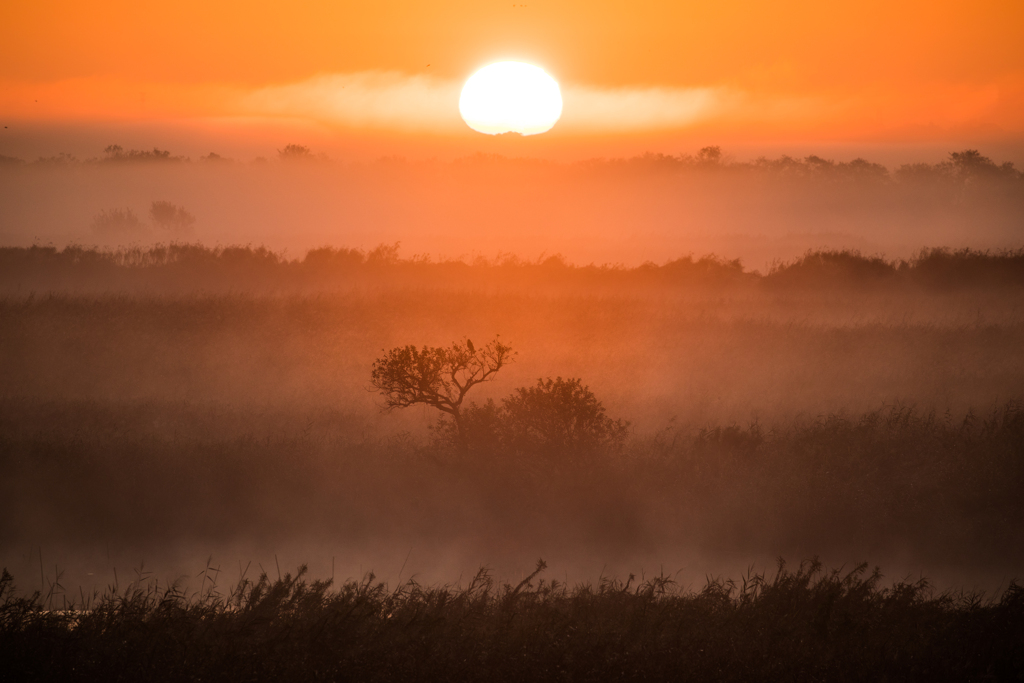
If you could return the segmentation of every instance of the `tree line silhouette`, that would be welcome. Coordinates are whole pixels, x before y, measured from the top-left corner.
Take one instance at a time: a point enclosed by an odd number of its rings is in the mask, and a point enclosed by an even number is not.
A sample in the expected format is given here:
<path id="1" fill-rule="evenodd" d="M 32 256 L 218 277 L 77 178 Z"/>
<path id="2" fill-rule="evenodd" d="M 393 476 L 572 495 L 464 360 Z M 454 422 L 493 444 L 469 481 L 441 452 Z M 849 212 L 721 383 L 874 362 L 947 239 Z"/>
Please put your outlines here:
<path id="1" fill-rule="evenodd" d="M 654 286 L 791 288 L 795 287 L 876 289 L 898 287 L 944 288 L 1024 285 L 1024 248 L 998 251 L 936 248 L 924 249 L 910 259 L 890 259 L 853 250 L 813 250 L 792 261 L 776 262 L 764 272 L 746 270 L 738 259 L 726 259 L 713 255 L 679 257 L 660 264 L 649 262 L 633 267 L 611 264 L 577 266 L 558 255 L 529 260 L 506 254 L 493 259 L 437 260 L 422 256 L 399 258 L 399 244 L 382 244 L 371 250 L 325 247 L 310 250 L 299 260 L 263 247 L 243 246 L 208 247 L 198 244 L 174 243 L 151 247 L 134 247 L 105 250 L 74 245 L 59 249 L 50 246 L 0 247 L 0 287 L 52 287 L 60 283 L 105 286 L 131 281 L 149 286 L 224 288 L 297 288 L 341 286 L 366 279 L 399 282 L 425 282 L 431 286 L 506 285 Z M 154 223 L 171 231 L 189 231 L 195 218 L 183 208 L 167 202 L 154 202 L 151 215 Z M 136 215 L 123 209 L 102 214 L 105 230 L 106 222 L 142 224 Z"/>
<path id="2" fill-rule="evenodd" d="M 716 145 L 703 147 L 694 154 L 687 153 L 671 154 L 649 152 L 630 158 L 591 159 L 568 164 L 577 167 L 596 170 L 753 173 L 795 178 L 860 181 L 891 182 L 906 184 L 937 183 L 1024 182 L 1024 171 L 1018 170 L 1013 162 L 996 162 L 975 148 L 951 152 L 942 161 L 904 163 L 891 170 L 885 166 L 859 157 L 845 162 L 812 155 L 801 158 L 785 155 L 773 158 L 762 156 L 750 161 L 734 161 Z M 140 163 L 189 163 L 192 159 L 155 147 L 151 150 L 124 149 L 121 145 L 111 144 L 104 149 L 104 156 L 79 161 L 74 155 L 63 153 L 29 162 L 19 158 L 0 154 L 0 167 L 15 167 L 24 165 Z M 285 162 L 329 161 L 329 157 L 301 144 L 290 143 L 277 150 L 278 159 Z M 481 153 L 453 161 L 457 165 L 475 164 L 546 165 L 554 163 L 540 160 L 507 158 L 499 155 Z M 198 162 L 230 162 L 234 161 L 213 152 L 199 158 Z M 376 162 L 385 164 L 402 164 L 405 160 L 386 157 Z M 253 163 L 265 163 L 267 158 L 257 156 Z"/>

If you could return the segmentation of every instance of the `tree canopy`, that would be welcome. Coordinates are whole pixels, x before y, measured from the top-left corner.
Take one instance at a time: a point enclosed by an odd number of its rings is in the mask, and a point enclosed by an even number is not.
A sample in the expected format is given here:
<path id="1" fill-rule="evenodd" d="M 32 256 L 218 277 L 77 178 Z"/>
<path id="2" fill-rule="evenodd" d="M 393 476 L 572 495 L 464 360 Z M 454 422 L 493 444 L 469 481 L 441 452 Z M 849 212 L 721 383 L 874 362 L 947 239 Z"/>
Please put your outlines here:
<path id="1" fill-rule="evenodd" d="M 473 386 L 492 379 L 501 368 L 514 360 L 515 352 L 496 338 L 483 347 L 476 347 L 469 338 L 463 343 L 454 343 L 449 347 L 434 347 L 424 346 L 418 349 L 413 345 L 393 348 L 374 362 L 371 372 L 371 384 L 384 397 L 386 409 L 406 407 L 418 404 L 426 404 L 452 416 L 461 435 L 463 431 L 460 408 L 467 393 Z"/>
<path id="2" fill-rule="evenodd" d="M 547 456 L 558 461 L 570 462 L 620 448 L 628 435 L 630 422 L 608 417 L 603 405 L 592 391 L 577 378 L 538 379 L 536 386 L 518 388 L 499 404 L 489 398 L 484 404 L 469 403 L 462 411 L 460 426 L 444 418 L 438 424 L 437 433 L 442 443 L 461 446 L 473 451 L 495 455 L 501 453 L 515 457 Z"/>
<path id="3" fill-rule="evenodd" d="M 626 438 L 628 423 L 608 417 L 602 404 L 591 390 L 577 378 L 563 379 L 559 377 L 553 379 L 538 379 L 536 386 L 519 388 L 503 401 L 503 417 L 509 437 L 521 447 L 559 451 L 574 454 L 620 444 Z"/>

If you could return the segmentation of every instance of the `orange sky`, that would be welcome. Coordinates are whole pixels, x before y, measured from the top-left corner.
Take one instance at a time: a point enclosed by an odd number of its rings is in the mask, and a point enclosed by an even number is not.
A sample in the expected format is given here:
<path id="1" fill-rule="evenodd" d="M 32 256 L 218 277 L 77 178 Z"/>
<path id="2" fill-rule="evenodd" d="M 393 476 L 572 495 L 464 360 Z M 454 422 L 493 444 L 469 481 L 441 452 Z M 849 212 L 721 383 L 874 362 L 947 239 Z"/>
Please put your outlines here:
<path id="1" fill-rule="evenodd" d="M 11 122 L 154 121 L 216 126 L 275 122 L 355 134 L 466 137 L 451 95 L 478 66 L 505 58 L 539 63 L 559 80 L 567 97 L 564 119 L 549 135 L 601 141 L 625 135 L 652 137 L 694 131 L 721 139 L 834 140 L 969 137 L 1020 139 L 1024 132 L 1024 4 L 1018 0 L 961 2 L 791 1 L 644 2 L 619 0 L 495 2 L 479 0 L 419 2 L 380 0 L 374 2 L 189 0 L 172 2 L 36 0 L 0 6 L 0 117 Z"/>

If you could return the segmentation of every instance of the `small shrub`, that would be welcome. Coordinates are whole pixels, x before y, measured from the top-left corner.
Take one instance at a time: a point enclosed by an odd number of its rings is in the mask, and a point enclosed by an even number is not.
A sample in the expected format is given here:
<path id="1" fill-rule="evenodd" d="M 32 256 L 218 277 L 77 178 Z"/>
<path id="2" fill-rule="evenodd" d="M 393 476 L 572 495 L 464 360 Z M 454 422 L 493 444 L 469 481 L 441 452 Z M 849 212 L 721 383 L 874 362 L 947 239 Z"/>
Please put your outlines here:
<path id="1" fill-rule="evenodd" d="M 134 212 L 129 208 L 122 209 L 115 208 L 102 211 L 93 218 L 92 225 L 93 231 L 101 235 L 128 235 L 143 231 L 143 224 Z"/>
<path id="2" fill-rule="evenodd" d="M 503 425 L 508 442 L 518 450 L 552 453 L 557 452 L 578 456 L 589 451 L 621 447 L 628 433 L 629 422 L 609 418 L 605 413 L 605 409 L 594 393 L 577 378 L 557 379 L 539 379 L 536 386 L 519 388 L 503 402 Z"/>
<path id="3" fill-rule="evenodd" d="M 310 148 L 302 145 L 294 144 L 288 144 L 282 149 L 278 150 L 279 159 L 290 161 L 297 160 L 304 160 L 313 159 L 314 157 Z"/>
<path id="4" fill-rule="evenodd" d="M 196 221 L 196 217 L 183 208 L 167 201 L 153 201 L 150 210 L 151 219 L 160 229 L 180 234 L 187 234 L 193 231 Z"/>
<path id="5" fill-rule="evenodd" d="M 575 462 L 589 455 L 620 449 L 628 436 L 629 422 L 608 417 L 602 404 L 591 390 L 577 378 L 557 378 L 538 379 L 536 386 L 518 388 L 499 405 L 491 399 L 482 405 L 472 403 L 462 411 L 461 423 L 466 445 L 469 451 L 482 455 L 500 452 L 521 455 L 542 455 Z M 454 445 L 459 432 L 454 421 L 442 417 L 435 430 L 442 445 Z"/>

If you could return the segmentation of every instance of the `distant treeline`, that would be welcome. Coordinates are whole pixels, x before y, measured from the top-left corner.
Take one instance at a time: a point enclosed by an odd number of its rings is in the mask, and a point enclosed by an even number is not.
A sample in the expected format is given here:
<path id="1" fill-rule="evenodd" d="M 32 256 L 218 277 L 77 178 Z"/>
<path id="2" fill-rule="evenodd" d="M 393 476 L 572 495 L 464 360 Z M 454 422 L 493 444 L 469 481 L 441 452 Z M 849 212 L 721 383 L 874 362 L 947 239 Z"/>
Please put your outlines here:
<path id="1" fill-rule="evenodd" d="M 528 260 L 512 255 L 466 260 L 432 260 L 428 255 L 400 259 L 398 243 L 368 250 L 329 247 L 315 248 L 296 260 L 264 247 L 241 246 L 209 247 L 198 244 L 174 244 L 112 250 L 72 246 L 61 249 L 40 246 L 0 248 L 0 288 L 8 292 L 87 287 L 124 287 L 251 288 L 289 288 L 329 287 L 368 281 L 437 286 L 508 285 L 574 285 L 589 286 L 662 285 L 749 286 L 766 288 L 805 287 L 884 287 L 906 285 L 944 288 L 1003 285 L 1024 286 L 1024 249 L 993 252 L 968 249 L 925 248 L 912 258 L 890 260 L 880 256 L 866 256 L 855 250 L 810 251 L 794 261 L 774 263 L 765 273 L 745 270 L 739 259 L 729 260 L 713 255 L 687 256 L 657 264 L 650 262 L 632 268 L 620 265 L 572 265 L 561 254 Z"/>
<path id="2" fill-rule="evenodd" d="M 1024 172 L 1018 171 L 1012 161 L 998 164 L 978 151 L 970 149 L 950 153 L 946 159 L 936 164 L 922 163 L 902 164 L 891 172 L 883 165 L 860 158 L 847 162 L 837 162 L 814 155 L 801 159 L 783 155 L 774 159 L 761 157 L 751 162 L 732 162 L 724 159 L 720 147 L 704 147 L 697 155 L 681 154 L 677 156 L 649 153 L 631 159 L 590 162 L 584 163 L 657 167 L 674 170 L 720 170 L 754 172 L 786 176 L 909 182 L 937 180 L 941 179 L 968 182 L 998 179 L 1016 181 L 1024 180 Z"/>
<path id="3" fill-rule="evenodd" d="M 860 158 L 841 163 L 815 155 L 799 158 L 783 155 L 776 158 L 760 157 L 752 161 L 739 162 L 729 159 L 718 145 L 701 148 L 696 154 L 682 153 L 675 155 L 650 152 L 630 158 L 592 159 L 563 165 L 587 170 L 637 170 L 683 172 L 725 172 L 822 179 L 912 183 L 943 181 L 970 183 L 999 181 L 1024 182 L 1024 171 L 1017 170 L 1013 162 L 998 163 L 973 148 L 949 153 L 946 159 L 937 163 L 920 162 L 901 165 L 890 171 L 886 166 Z M 82 160 L 65 153 L 28 162 L 21 159 L 0 154 L 0 167 L 71 165 L 101 165 L 135 163 L 193 163 L 190 158 L 156 148 L 149 150 L 126 149 L 113 143 L 105 148 L 103 156 Z M 522 166 L 564 166 L 556 162 L 525 158 L 510 158 L 494 154 L 479 153 L 451 162 L 453 166 L 495 165 Z M 332 161 L 323 154 L 315 154 L 309 147 L 289 143 L 278 151 L 278 160 L 289 163 L 323 163 Z M 409 162 L 399 156 L 378 159 L 377 164 L 392 166 L 434 164 L 439 162 Z M 237 163 L 214 152 L 197 159 L 199 163 Z M 264 164 L 269 161 L 262 156 L 249 163 Z"/>

